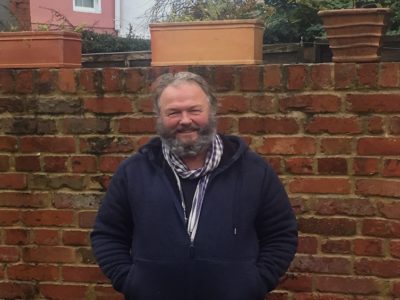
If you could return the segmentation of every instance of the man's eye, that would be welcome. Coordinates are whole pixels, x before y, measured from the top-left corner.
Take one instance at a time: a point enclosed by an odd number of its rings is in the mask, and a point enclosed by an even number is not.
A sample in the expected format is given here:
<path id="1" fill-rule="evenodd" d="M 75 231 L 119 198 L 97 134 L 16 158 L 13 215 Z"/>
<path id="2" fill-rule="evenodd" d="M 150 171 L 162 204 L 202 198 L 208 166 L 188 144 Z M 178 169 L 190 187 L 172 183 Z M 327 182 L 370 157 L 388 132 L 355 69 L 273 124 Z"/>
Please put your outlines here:
<path id="1" fill-rule="evenodd" d="M 176 116 L 180 113 L 176 112 L 169 112 L 167 115 L 171 117 Z"/>

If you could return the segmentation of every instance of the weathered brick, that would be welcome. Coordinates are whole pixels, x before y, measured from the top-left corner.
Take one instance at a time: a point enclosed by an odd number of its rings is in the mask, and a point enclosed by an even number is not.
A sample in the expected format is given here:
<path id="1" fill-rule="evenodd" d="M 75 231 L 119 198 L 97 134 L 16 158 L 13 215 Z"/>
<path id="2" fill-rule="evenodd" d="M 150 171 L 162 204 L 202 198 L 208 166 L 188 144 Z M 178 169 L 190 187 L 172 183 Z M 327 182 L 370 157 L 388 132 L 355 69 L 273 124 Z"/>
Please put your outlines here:
<path id="1" fill-rule="evenodd" d="M 14 70 L 10 69 L 1 69 L 0 72 L 0 91 L 5 94 L 12 93 L 14 90 L 15 81 L 14 78 Z"/>
<path id="2" fill-rule="evenodd" d="M 73 98 L 73 99 L 57 96 L 54 97 L 44 98 L 39 98 L 35 104 L 34 111 L 40 114 L 48 114 L 52 115 L 57 114 L 78 114 L 83 112 L 83 107 L 82 100 L 78 98 L 78 99 Z"/>
<path id="3" fill-rule="evenodd" d="M 95 288 L 95 290 L 96 300 L 122 300 L 124 299 L 123 295 L 115 291 L 112 287 L 100 285 L 96 285 Z"/>
<path id="4" fill-rule="evenodd" d="M 316 273 L 339 274 L 351 274 L 351 262 L 348 258 L 334 257 L 330 257 L 297 255 L 291 264 L 290 270 L 293 272 L 308 273 Z"/>
<path id="5" fill-rule="evenodd" d="M 102 133 L 107 133 L 110 131 L 109 124 L 109 120 L 100 118 L 65 118 L 60 121 L 61 129 L 61 133 L 72 134 L 81 134 Z"/>
<path id="6" fill-rule="evenodd" d="M 324 89 L 332 87 L 333 83 L 333 69 L 332 64 L 313 64 L 315 65 L 311 65 L 310 75 L 311 81 L 311 87 L 316 90 Z"/>
<path id="7" fill-rule="evenodd" d="M 109 281 L 103 274 L 98 267 L 94 266 L 64 266 L 61 270 L 61 275 L 64 281 L 73 282 L 78 282 L 99 283 L 106 283 Z"/>
<path id="8" fill-rule="evenodd" d="M 155 118 L 151 117 L 145 118 L 141 117 L 143 118 L 123 118 L 116 121 L 117 124 L 118 132 L 123 133 L 141 134 L 142 133 L 153 133 L 155 132 L 156 122 Z"/>
<path id="9" fill-rule="evenodd" d="M 55 189 L 68 188 L 74 190 L 83 190 L 87 187 L 89 183 L 89 179 L 87 177 L 79 175 L 54 175 L 52 176 L 35 174 L 30 177 L 29 188 L 37 190 L 42 190 Z"/>
<path id="10" fill-rule="evenodd" d="M 389 119 L 389 130 L 391 134 L 400 134 L 400 117 L 394 117 Z"/>
<path id="11" fill-rule="evenodd" d="M 127 92 L 138 92 L 142 90 L 145 86 L 144 75 L 143 71 L 140 69 L 135 69 L 129 69 L 125 70 L 125 88 Z"/>
<path id="12" fill-rule="evenodd" d="M 62 240 L 64 245 L 69 246 L 89 246 L 90 244 L 89 232 L 88 231 L 76 230 L 63 230 L 62 235 Z"/>
<path id="13" fill-rule="evenodd" d="M 0 246 L 0 262 L 4 263 L 17 262 L 20 258 L 20 252 L 18 248 L 19 247 L 11 246 Z"/>
<path id="14" fill-rule="evenodd" d="M 33 85 L 33 70 L 20 70 L 16 72 L 15 83 L 15 89 L 16 93 L 21 94 L 31 94 L 33 91 L 34 86 Z"/>
<path id="15" fill-rule="evenodd" d="M 90 112 L 102 114 L 111 114 L 128 113 L 133 112 L 132 101 L 130 98 L 121 96 L 119 97 L 112 97 L 86 98 L 84 101 L 84 109 Z"/>
<path id="16" fill-rule="evenodd" d="M 228 91 L 230 91 L 234 89 L 235 85 L 235 76 L 234 78 L 235 71 L 234 67 L 230 66 L 218 66 L 215 70 L 214 80 L 215 90 L 219 92 Z"/>
<path id="17" fill-rule="evenodd" d="M 58 77 L 57 84 L 58 88 L 61 92 L 68 93 L 75 93 L 77 89 L 76 82 L 75 73 L 75 69 L 70 69 L 65 68 L 58 70 L 58 74 L 57 72 Z"/>
<path id="18" fill-rule="evenodd" d="M 364 256 L 383 256 L 384 254 L 384 249 L 383 240 L 379 239 L 374 239 L 358 238 L 353 241 L 354 253 L 355 255 Z"/>
<path id="19" fill-rule="evenodd" d="M 135 100 L 136 107 L 138 111 L 144 113 L 148 114 L 153 113 L 154 109 L 153 105 L 153 101 L 150 97 L 146 96 L 147 97 L 139 97 L 136 99 Z"/>
<path id="20" fill-rule="evenodd" d="M 0 282 L 0 299 L 34 299 L 34 297 L 36 293 L 36 287 L 35 283 L 17 282 L 13 282 L 7 281 L 9 282 Z"/>
<path id="21" fill-rule="evenodd" d="M 217 124 L 218 132 L 225 134 L 229 134 L 235 132 L 237 132 L 238 122 L 239 121 L 235 118 L 231 117 L 219 117 L 218 120 Z"/>
<path id="22" fill-rule="evenodd" d="M 7 270 L 8 277 L 13 280 L 28 281 L 56 281 L 59 279 L 58 270 L 58 266 L 47 265 L 19 264 L 17 265 L 9 266 Z"/>
<path id="23" fill-rule="evenodd" d="M 2 191 L 0 194 L 0 207 L 5 207 L 28 208 L 37 208 L 48 207 L 51 203 L 51 195 L 47 192 L 42 193 L 24 192 L 8 192 Z"/>
<path id="24" fill-rule="evenodd" d="M 112 68 L 106 68 L 102 70 L 103 80 L 103 87 L 105 92 L 114 92 L 121 91 L 122 87 L 122 80 L 123 76 L 122 69 Z"/>
<path id="25" fill-rule="evenodd" d="M 6 245 L 23 245 L 28 244 L 29 240 L 29 234 L 28 230 L 24 229 L 5 229 L 4 231 L 5 235 L 4 240 Z"/>
<path id="26" fill-rule="evenodd" d="M 302 193 L 325 194 L 350 194 L 351 187 L 349 179 L 335 178 L 309 178 L 303 177 L 305 178 L 297 178 L 290 180 L 288 186 L 288 190 L 293 193 Z"/>
<path id="27" fill-rule="evenodd" d="M 98 70 L 94 69 L 80 69 L 79 78 L 79 86 L 83 91 L 90 92 L 94 92 L 96 91 L 98 86 L 99 86 L 98 78 L 100 77 L 100 73 Z"/>
<path id="28" fill-rule="evenodd" d="M 251 97 L 250 101 L 250 107 L 251 111 L 252 111 L 259 114 L 272 113 L 276 111 L 275 104 L 275 100 L 273 96 L 265 95 L 261 95 L 263 96 L 255 96 Z"/>
<path id="29" fill-rule="evenodd" d="M 68 156 L 45 156 L 43 159 L 43 169 L 47 172 L 54 172 L 58 173 L 65 172 L 68 170 L 67 164 L 68 166 Z"/>
<path id="30" fill-rule="evenodd" d="M 357 225 L 356 221 L 352 219 L 344 218 L 316 218 L 313 217 L 309 218 L 298 218 L 299 229 L 301 232 L 311 234 L 316 234 L 336 236 L 351 236 L 355 234 Z"/>
<path id="31" fill-rule="evenodd" d="M 354 174 L 359 175 L 373 175 L 378 173 L 379 171 L 379 159 L 373 158 L 359 157 L 355 157 L 353 161 L 353 164 Z"/>
<path id="32" fill-rule="evenodd" d="M 243 91 L 258 91 L 262 88 L 263 74 L 262 70 L 264 70 L 259 66 L 243 66 L 240 70 L 239 74 L 240 78 L 239 80 L 240 82 L 240 90 Z"/>
<path id="33" fill-rule="evenodd" d="M 310 154 L 315 154 L 316 150 L 316 146 L 314 138 L 308 137 L 273 137 L 269 138 L 263 138 L 263 145 L 257 148 L 257 151 L 261 154 L 268 154 L 297 155 L 301 154 L 305 155 Z"/>
<path id="34" fill-rule="evenodd" d="M 335 216 L 339 215 L 356 216 L 373 216 L 377 214 L 374 202 L 368 199 L 350 198 L 341 199 L 333 198 L 317 198 L 314 208 L 317 214 L 322 215 L 328 215 Z"/>
<path id="35" fill-rule="evenodd" d="M 0 174 L 0 189 L 12 189 L 21 190 L 26 188 L 27 186 L 27 178 L 26 174 L 18 173 L 2 173 L 4 174 Z"/>
<path id="36" fill-rule="evenodd" d="M 57 192 L 54 196 L 54 206 L 58 209 L 83 209 L 81 208 L 87 209 L 91 208 L 92 209 L 98 209 L 101 200 L 104 194 L 94 193 L 81 193 L 61 192 Z"/>
<path id="37" fill-rule="evenodd" d="M 79 219 L 79 226 L 82 228 L 92 228 L 94 224 L 95 219 L 97 214 L 96 211 L 83 211 L 81 212 L 80 212 L 78 217 Z"/>
<path id="38" fill-rule="evenodd" d="M 74 224 L 74 217 L 75 213 L 71 210 L 36 210 L 34 211 L 27 211 L 22 213 L 22 220 L 25 225 L 30 226 L 70 226 Z"/>
<path id="39" fill-rule="evenodd" d="M 59 230 L 57 229 L 40 229 L 36 228 L 32 230 L 32 243 L 38 245 L 42 245 L 53 246 L 58 245 L 60 241 L 60 237 Z"/>
<path id="40" fill-rule="evenodd" d="M 307 78 L 307 70 L 305 65 L 288 65 L 287 67 L 286 65 L 287 79 L 287 89 L 290 90 L 300 90 L 305 88 Z"/>
<path id="41" fill-rule="evenodd" d="M 400 222 L 396 221 L 389 220 L 375 219 L 363 219 L 362 222 L 362 234 L 366 236 L 382 237 L 387 238 L 400 238 Z"/>
<path id="42" fill-rule="evenodd" d="M 224 114 L 229 113 L 244 113 L 248 111 L 249 107 L 249 99 L 241 95 L 228 95 L 226 96 L 222 96 L 218 97 L 218 113 Z"/>
<path id="43" fill-rule="evenodd" d="M 35 90 L 40 94 L 47 94 L 52 92 L 55 90 L 55 86 L 54 86 L 56 74 L 53 70 L 47 69 L 38 69 L 40 70 L 36 70 L 36 74 L 35 79 L 36 77 L 35 84 Z"/>
<path id="44" fill-rule="evenodd" d="M 1 97 L 0 100 L 0 113 L 6 113 L 4 112 L 15 113 L 20 113 L 24 111 L 24 102 L 22 98 L 12 97 Z"/>
<path id="45" fill-rule="evenodd" d="M 323 253 L 340 254 L 350 254 L 351 252 L 351 244 L 350 240 L 342 240 L 344 239 L 337 240 L 329 239 L 324 241 L 323 241 L 321 245 L 321 250 Z"/>
<path id="46" fill-rule="evenodd" d="M 306 124 L 305 128 L 306 132 L 313 134 L 319 134 L 323 133 L 334 134 L 356 134 L 361 132 L 361 126 L 358 119 L 359 118 L 351 117 L 344 118 L 340 117 L 314 117 Z"/>
<path id="47" fill-rule="evenodd" d="M 285 112 L 293 110 L 314 113 L 318 113 L 335 112 L 339 111 L 341 103 L 341 99 L 336 95 L 331 95 L 327 94 L 323 95 L 307 94 L 302 94 L 300 95 L 293 95 L 279 99 L 280 111 Z"/>
<path id="48" fill-rule="evenodd" d="M 318 240 L 316 237 L 312 236 L 300 236 L 299 239 L 298 244 L 297 253 L 310 254 L 316 254 L 318 250 Z"/>
<path id="49" fill-rule="evenodd" d="M 400 112 L 400 96 L 398 93 L 388 94 L 377 93 L 369 94 L 359 93 L 357 94 L 348 94 L 346 98 L 347 103 L 349 112 L 360 113 L 393 113 Z"/>
<path id="50" fill-rule="evenodd" d="M 35 154 L 35 156 L 30 155 L 28 156 L 19 156 L 15 157 L 15 170 L 18 171 L 40 171 L 41 169 L 39 156 Z"/>
<path id="51" fill-rule="evenodd" d="M 135 139 L 128 137 L 111 137 L 103 136 L 101 137 L 92 137 L 84 139 L 80 139 L 79 144 L 80 142 L 80 151 L 84 153 L 91 153 L 95 154 L 108 153 L 116 153 L 120 152 L 125 153 L 129 153 L 133 152 L 136 148 L 136 144 Z"/>
<path id="52" fill-rule="evenodd" d="M 338 89 L 344 89 L 352 87 L 355 85 L 355 79 L 357 78 L 356 65 L 357 64 L 349 63 L 336 63 L 338 64 L 334 64 L 334 74 L 335 88 Z"/>
<path id="53" fill-rule="evenodd" d="M 321 174 L 342 175 L 346 175 L 348 171 L 348 167 L 346 158 L 334 157 L 323 157 L 325 158 L 320 158 L 317 160 L 318 166 L 318 173 Z"/>
<path id="54" fill-rule="evenodd" d="M 374 88 L 377 87 L 378 79 L 378 64 L 376 63 L 367 63 L 365 64 L 359 64 L 357 69 L 358 81 L 359 85 L 366 87 Z"/>
<path id="55" fill-rule="evenodd" d="M 260 134 L 271 133 L 276 134 L 280 133 L 285 134 L 296 134 L 299 130 L 299 126 L 295 118 L 281 117 L 275 118 L 277 117 L 261 117 L 257 118 L 251 117 L 244 117 L 239 119 L 239 133 L 247 133 Z"/>
<path id="56" fill-rule="evenodd" d="M 350 154 L 352 151 L 352 139 L 348 138 L 322 138 L 320 143 L 322 152 L 328 155 L 345 154 Z"/>
<path id="57" fill-rule="evenodd" d="M 296 274 L 294 275 L 290 274 L 278 285 L 277 289 L 283 289 L 298 292 L 308 292 L 312 291 L 312 277 L 308 275 L 304 275 Z"/>
<path id="58" fill-rule="evenodd" d="M 39 263 L 72 263 L 76 262 L 76 254 L 74 249 L 69 247 L 53 246 L 37 246 L 33 247 L 26 247 L 22 249 L 23 260 L 26 262 Z"/>
<path id="59" fill-rule="evenodd" d="M 388 159 L 384 161 L 384 167 L 383 165 L 382 175 L 388 177 L 400 177 L 400 160 L 396 159 Z"/>
<path id="60" fill-rule="evenodd" d="M 381 214 L 384 217 L 390 219 L 396 219 L 400 220 L 400 203 L 396 202 L 378 201 L 377 204 L 378 210 Z"/>
<path id="61" fill-rule="evenodd" d="M 287 172 L 294 174 L 312 174 L 314 173 L 313 160 L 309 158 L 298 157 L 294 157 L 292 158 L 287 158 L 285 161 L 285 168 Z"/>
<path id="62" fill-rule="evenodd" d="M 400 198 L 400 191 L 399 187 L 400 185 L 400 181 L 389 180 L 375 179 L 360 179 L 356 181 L 356 191 L 360 194 L 366 196 L 376 196 L 391 197 L 395 197 Z"/>
<path id="63" fill-rule="evenodd" d="M 95 156 L 85 156 L 81 155 L 83 156 L 74 156 L 71 158 L 71 162 L 72 170 L 74 173 L 93 173 L 97 171 L 97 160 Z"/>
<path id="64" fill-rule="evenodd" d="M 267 90 L 274 90 L 281 89 L 283 85 L 282 66 L 280 65 L 276 65 L 272 64 L 270 65 L 265 65 L 264 68 L 264 88 Z"/>
<path id="65" fill-rule="evenodd" d="M 44 137 L 29 136 L 25 137 L 21 137 L 20 144 L 21 152 L 26 153 L 39 152 L 62 153 L 71 153 L 75 152 L 75 141 L 73 137 Z"/>
<path id="66" fill-rule="evenodd" d="M 389 244 L 390 255 L 395 258 L 400 258 L 400 240 L 391 240 L 390 239 Z"/>
<path id="67" fill-rule="evenodd" d="M 126 157 L 122 156 L 101 156 L 99 160 L 99 170 L 102 172 L 111 172 L 111 173 L 115 172 L 118 166 Z"/>
<path id="68" fill-rule="evenodd" d="M 382 287 L 376 279 L 370 278 L 361 278 L 346 276 L 317 276 L 315 282 L 315 287 L 317 291 L 322 292 L 342 293 L 346 294 L 369 295 L 375 295 L 379 294 L 382 289 Z"/>
<path id="69" fill-rule="evenodd" d="M 384 88 L 397 88 L 399 85 L 399 65 L 397 64 L 383 62 L 383 63 L 380 64 L 379 73 L 379 77 L 378 84 L 379 82 L 379 87 Z"/>
<path id="70" fill-rule="evenodd" d="M 10 157 L 7 155 L 0 155 L 0 171 L 3 172 L 8 171 L 10 167 Z"/>
<path id="71" fill-rule="evenodd" d="M 10 136 L 0 136 L 0 151 L 14 152 L 16 151 L 18 147 L 17 142 L 17 138 Z"/>
<path id="72" fill-rule="evenodd" d="M 391 138 L 378 137 L 374 138 L 360 138 L 357 142 L 357 153 L 361 155 L 400 155 L 400 138 Z"/>
<path id="73" fill-rule="evenodd" d="M 384 119 L 381 117 L 374 116 L 367 119 L 366 122 L 367 131 L 372 134 L 382 134 L 384 131 Z"/>
<path id="74" fill-rule="evenodd" d="M 88 285 L 79 285 L 48 283 L 44 283 L 39 285 L 39 289 L 40 293 L 49 299 L 66 300 L 72 300 L 70 299 L 79 300 L 87 300 L 87 295 Z"/>
<path id="75" fill-rule="evenodd" d="M 362 258 L 354 261 L 354 270 L 357 275 L 372 276 L 376 276 L 386 278 L 395 278 L 400 276 L 400 261 L 391 259 L 382 260 L 381 258 L 377 259 L 368 258 Z"/>

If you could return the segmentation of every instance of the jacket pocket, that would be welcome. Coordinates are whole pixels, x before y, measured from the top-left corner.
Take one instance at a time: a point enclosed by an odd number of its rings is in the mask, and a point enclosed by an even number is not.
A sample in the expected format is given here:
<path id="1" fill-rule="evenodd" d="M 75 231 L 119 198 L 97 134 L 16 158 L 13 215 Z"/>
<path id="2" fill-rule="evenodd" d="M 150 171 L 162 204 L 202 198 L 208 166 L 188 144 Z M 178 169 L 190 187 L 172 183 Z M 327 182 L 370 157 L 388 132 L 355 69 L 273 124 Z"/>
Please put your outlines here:
<path id="1" fill-rule="evenodd" d="M 127 300 L 168 300 L 187 299 L 186 294 L 188 275 L 186 271 L 187 267 L 183 263 L 177 262 L 163 262 L 140 259 L 135 259 L 133 264 L 124 284 L 123 292 Z"/>
<path id="2" fill-rule="evenodd" d="M 198 260 L 195 264 L 195 280 L 194 278 L 196 294 L 195 300 L 253 300 L 262 300 L 265 298 L 266 288 L 262 280 L 254 261 L 235 261 L 223 262 L 203 260 Z"/>

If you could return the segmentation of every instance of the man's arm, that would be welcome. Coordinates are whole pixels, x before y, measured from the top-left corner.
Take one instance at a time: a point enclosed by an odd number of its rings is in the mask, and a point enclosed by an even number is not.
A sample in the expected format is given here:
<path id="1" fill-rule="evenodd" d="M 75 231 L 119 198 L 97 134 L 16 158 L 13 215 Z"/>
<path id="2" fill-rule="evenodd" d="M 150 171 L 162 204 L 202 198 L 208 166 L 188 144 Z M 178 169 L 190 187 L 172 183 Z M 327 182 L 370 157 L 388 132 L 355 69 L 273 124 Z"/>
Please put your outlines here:
<path id="1" fill-rule="evenodd" d="M 95 221 L 94 229 L 91 234 L 91 238 L 93 251 L 99 265 L 103 272 L 111 281 L 116 290 L 122 291 L 125 280 L 129 272 L 132 262 L 130 253 L 131 248 L 133 225 L 131 210 L 126 193 L 126 186 L 120 172 L 115 174 L 109 186 Z"/>
<path id="2" fill-rule="evenodd" d="M 296 253 L 297 245 L 297 222 L 286 193 L 282 184 L 276 174 L 268 166 L 264 178 L 264 182 L 262 190 L 262 202 L 256 223 L 260 249 L 257 264 L 260 274 L 269 292 L 276 287 L 280 278 L 287 270 Z"/>

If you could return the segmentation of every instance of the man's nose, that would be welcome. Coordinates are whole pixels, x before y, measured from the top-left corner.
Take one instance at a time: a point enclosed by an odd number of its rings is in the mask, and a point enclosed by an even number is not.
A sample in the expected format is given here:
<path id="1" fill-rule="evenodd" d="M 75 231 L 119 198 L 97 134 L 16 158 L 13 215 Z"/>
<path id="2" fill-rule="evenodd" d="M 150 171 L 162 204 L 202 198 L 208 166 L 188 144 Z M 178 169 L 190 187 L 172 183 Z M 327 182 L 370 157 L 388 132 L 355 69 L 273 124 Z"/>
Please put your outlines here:
<path id="1" fill-rule="evenodd" d="M 187 125 L 185 124 L 189 124 L 191 123 L 191 119 L 189 114 L 187 113 L 189 112 L 183 112 L 181 113 L 180 124 Z"/>

